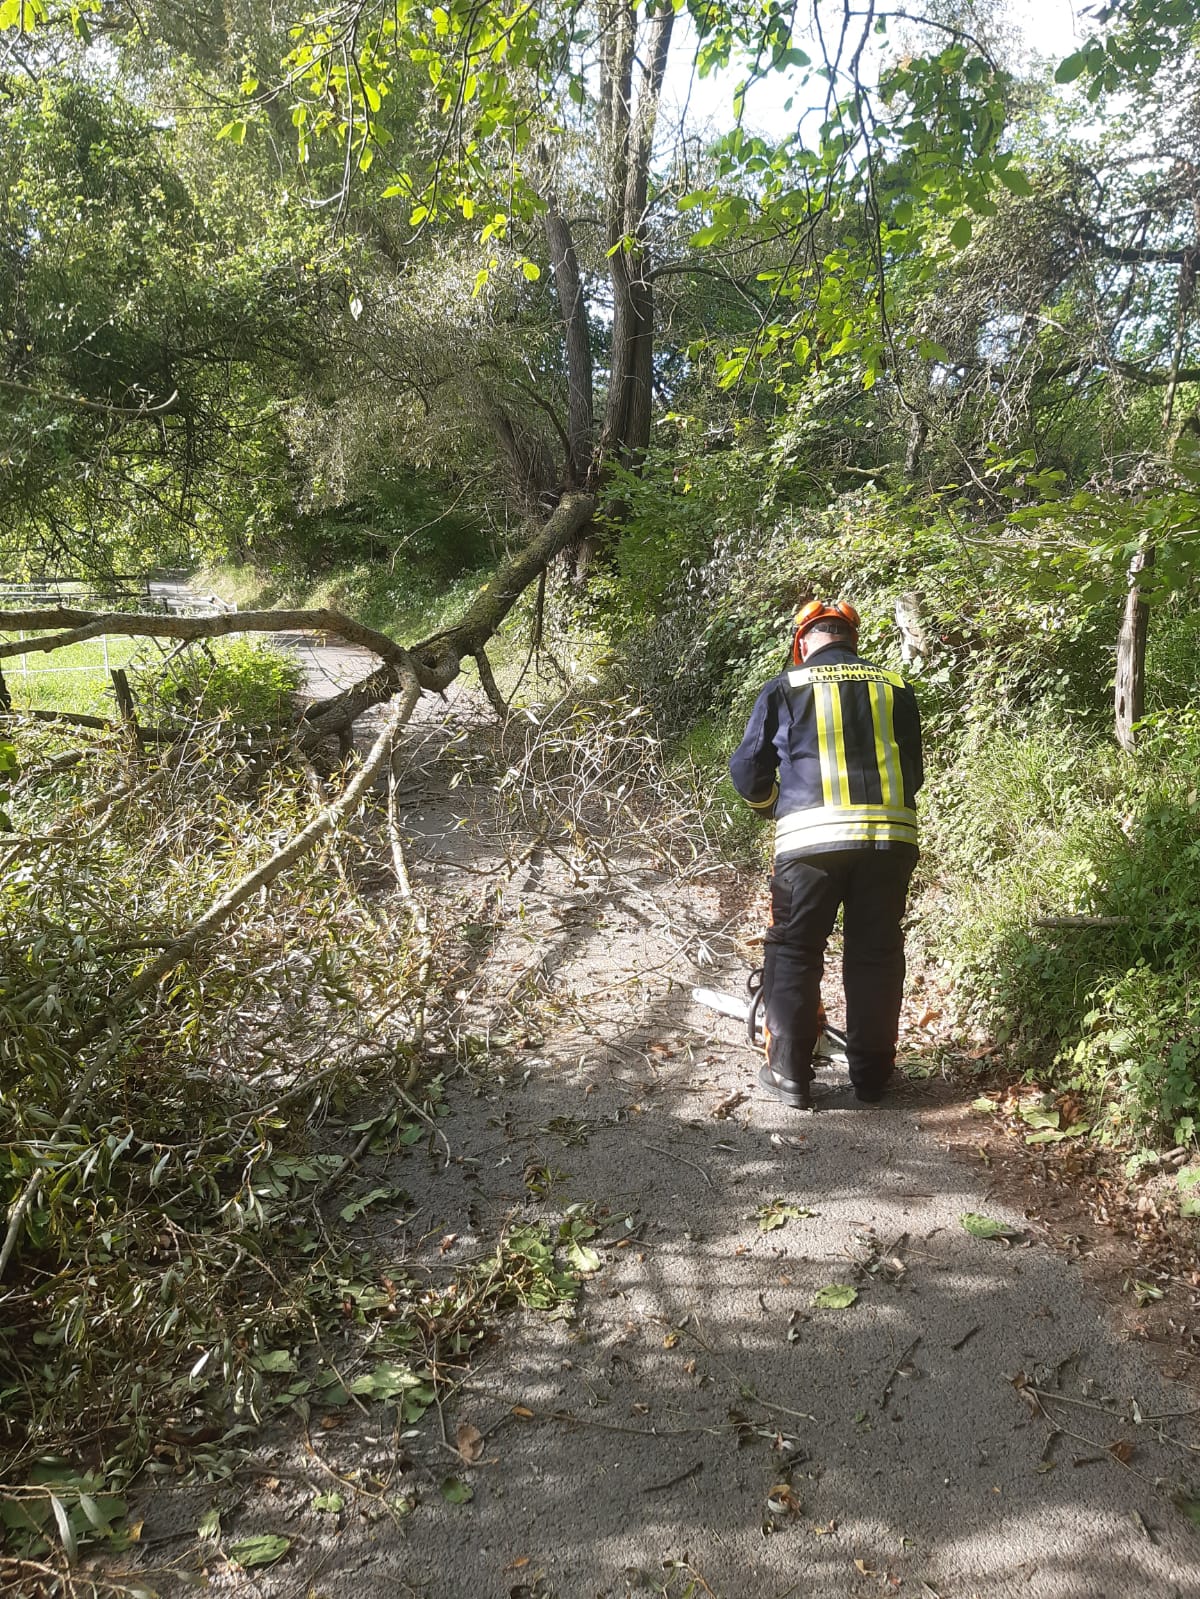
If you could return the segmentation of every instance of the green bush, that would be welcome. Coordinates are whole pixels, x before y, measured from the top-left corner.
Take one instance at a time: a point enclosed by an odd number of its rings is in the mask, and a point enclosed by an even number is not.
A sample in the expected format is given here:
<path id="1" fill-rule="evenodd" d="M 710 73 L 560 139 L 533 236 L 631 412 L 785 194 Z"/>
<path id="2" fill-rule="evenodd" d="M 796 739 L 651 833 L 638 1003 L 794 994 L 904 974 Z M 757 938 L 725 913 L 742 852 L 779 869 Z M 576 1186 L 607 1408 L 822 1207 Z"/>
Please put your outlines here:
<path id="1" fill-rule="evenodd" d="M 931 646 L 926 659 L 908 669 L 934 741 L 955 744 L 969 725 L 1031 725 L 1053 704 L 1063 716 L 1101 726 L 1110 713 L 1112 653 L 1120 611 L 1117 597 L 1084 599 L 1065 589 L 1048 594 L 1039 588 L 1033 568 L 1023 565 L 1019 534 L 1005 540 L 964 534 L 959 515 L 935 502 L 910 502 L 866 488 L 811 507 L 775 503 L 765 451 L 732 452 L 700 459 L 680 485 L 680 468 L 653 461 L 638 490 L 630 492 L 630 520 L 616 548 L 611 582 L 614 607 L 628 621 L 621 642 L 631 673 L 671 734 L 704 714 L 744 715 L 763 680 L 781 667 L 796 604 L 811 596 L 851 598 L 863 615 L 861 653 L 886 665 L 901 665 L 894 606 L 901 595 L 916 593 Z"/>
<path id="2" fill-rule="evenodd" d="M 1092 1114 L 1111 1138 L 1165 1135 L 1186 1140 L 1200 1121 L 1200 989 L 1194 980 L 1200 946 L 1200 819 L 1194 775 L 1200 751 L 1200 721 L 1179 715 L 1147 733 L 1136 761 L 1124 756 L 1109 742 L 1049 725 L 1031 735 L 989 734 L 934 780 L 925 850 L 938 886 L 936 941 L 954 976 L 962 1019 L 1008 1043 L 1013 1063 L 1049 1087 L 1074 1090 L 1091 1102 Z"/>
<path id="3" fill-rule="evenodd" d="M 295 658 L 268 644 L 247 638 L 218 642 L 202 650 L 194 648 L 172 661 L 165 670 L 145 669 L 137 677 L 138 698 L 161 714 L 186 714 L 208 720 L 223 718 L 258 727 L 285 720 L 304 673 Z"/>

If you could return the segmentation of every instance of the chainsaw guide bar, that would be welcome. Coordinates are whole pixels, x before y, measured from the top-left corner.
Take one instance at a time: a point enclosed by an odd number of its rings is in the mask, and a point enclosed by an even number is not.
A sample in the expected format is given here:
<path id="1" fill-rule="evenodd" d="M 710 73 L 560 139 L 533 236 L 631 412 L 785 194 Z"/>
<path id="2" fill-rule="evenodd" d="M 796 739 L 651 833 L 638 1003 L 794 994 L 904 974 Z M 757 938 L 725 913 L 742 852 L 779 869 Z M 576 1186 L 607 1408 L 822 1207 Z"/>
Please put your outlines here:
<path id="1" fill-rule="evenodd" d="M 748 1041 L 754 1047 L 762 1048 L 764 1040 L 761 1018 L 763 969 L 757 968 L 748 975 L 745 997 L 703 987 L 692 988 L 692 1000 L 707 1009 L 745 1023 Z M 844 1033 L 830 1024 L 822 1011 L 822 1023 L 813 1058 L 844 1065 L 846 1061 L 846 1038 Z"/>

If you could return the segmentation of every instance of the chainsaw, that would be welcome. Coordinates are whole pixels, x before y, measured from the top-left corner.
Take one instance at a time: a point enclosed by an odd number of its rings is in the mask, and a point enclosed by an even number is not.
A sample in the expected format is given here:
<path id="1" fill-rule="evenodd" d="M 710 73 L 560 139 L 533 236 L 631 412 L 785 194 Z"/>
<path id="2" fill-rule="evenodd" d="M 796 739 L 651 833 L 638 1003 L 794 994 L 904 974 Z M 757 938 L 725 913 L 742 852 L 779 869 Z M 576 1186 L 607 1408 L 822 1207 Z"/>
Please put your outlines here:
<path id="1" fill-rule="evenodd" d="M 760 1049 L 764 1047 L 765 1039 L 762 1017 L 764 971 L 759 967 L 751 971 L 746 979 L 746 998 L 707 988 L 693 988 L 692 999 L 706 1008 L 745 1023 L 747 1040 L 751 1046 Z M 822 1004 L 819 1010 L 819 1034 L 813 1057 L 842 1064 L 846 1062 L 846 1035 L 829 1021 Z"/>

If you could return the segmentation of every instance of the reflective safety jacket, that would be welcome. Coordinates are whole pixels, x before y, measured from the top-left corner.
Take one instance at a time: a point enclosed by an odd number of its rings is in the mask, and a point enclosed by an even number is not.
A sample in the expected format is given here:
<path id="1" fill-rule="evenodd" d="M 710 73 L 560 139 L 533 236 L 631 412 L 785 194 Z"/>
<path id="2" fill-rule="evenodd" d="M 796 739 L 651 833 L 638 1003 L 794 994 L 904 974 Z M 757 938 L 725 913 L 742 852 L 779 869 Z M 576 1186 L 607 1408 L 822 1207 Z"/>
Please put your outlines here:
<path id="1" fill-rule="evenodd" d="M 787 668 L 764 687 L 755 704 L 742 741 L 729 763 L 735 789 L 752 807 L 776 818 L 775 858 L 850 848 L 874 849 L 917 845 L 916 795 L 923 782 L 920 720 L 915 698 L 899 674 L 862 661 L 849 647 L 837 643 L 812 654 L 805 665 Z"/>

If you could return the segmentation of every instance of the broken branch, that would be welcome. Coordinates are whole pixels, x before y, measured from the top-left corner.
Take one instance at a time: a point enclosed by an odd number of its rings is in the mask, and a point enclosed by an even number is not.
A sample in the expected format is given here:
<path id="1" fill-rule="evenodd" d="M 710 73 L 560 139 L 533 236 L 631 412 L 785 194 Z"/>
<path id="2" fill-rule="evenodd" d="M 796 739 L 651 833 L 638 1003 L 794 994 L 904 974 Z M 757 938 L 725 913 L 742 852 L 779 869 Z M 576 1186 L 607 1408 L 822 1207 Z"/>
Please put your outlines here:
<path id="1" fill-rule="evenodd" d="M 131 1005 L 150 991 L 180 963 L 191 959 L 198 945 L 254 895 L 268 886 L 284 871 L 305 856 L 338 823 L 354 813 L 391 752 L 393 735 L 410 717 L 422 691 L 415 677 L 409 674 L 406 689 L 359 770 L 337 801 L 318 812 L 291 840 L 211 904 L 207 911 L 67 1041 L 63 1053 L 75 1057 L 109 1028 L 109 1037 L 88 1069 L 84 1070 L 48 1141 L 41 1146 L 44 1156 L 49 1157 L 87 1098 L 104 1064 L 116 1052 L 121 1036 L 120 1017 Z M 11 1210 L 7 1229 L 0 1251 L 0 1279 L 13 1253 L 27 1214 L 37 1196 L 49 1168 L 43 1163 L 30 1177 Z"/>

